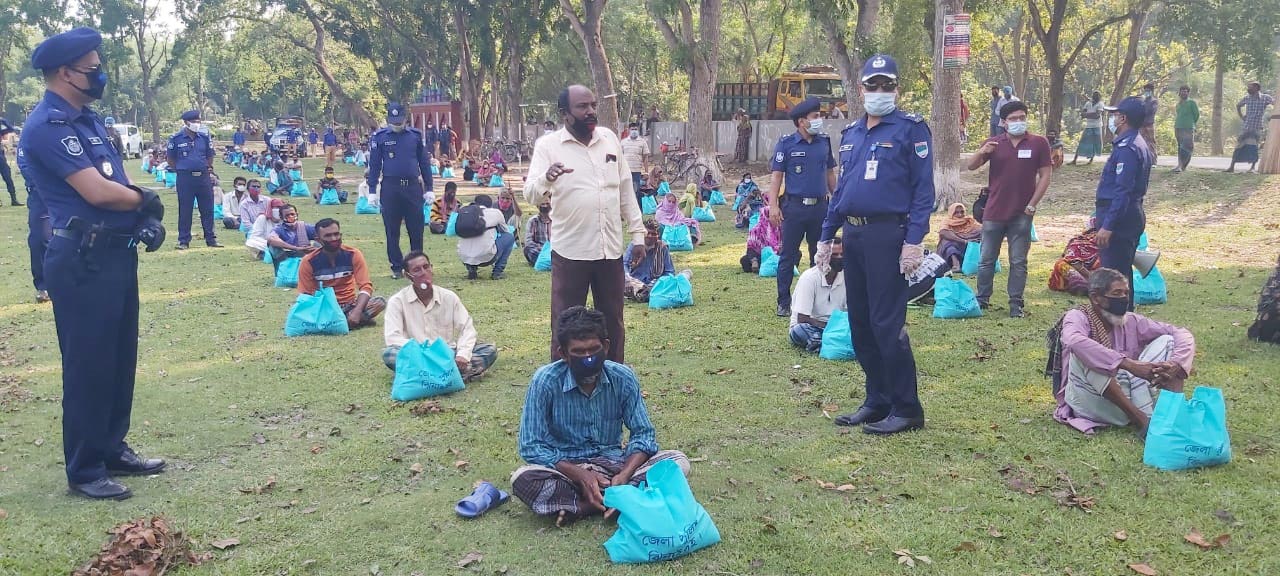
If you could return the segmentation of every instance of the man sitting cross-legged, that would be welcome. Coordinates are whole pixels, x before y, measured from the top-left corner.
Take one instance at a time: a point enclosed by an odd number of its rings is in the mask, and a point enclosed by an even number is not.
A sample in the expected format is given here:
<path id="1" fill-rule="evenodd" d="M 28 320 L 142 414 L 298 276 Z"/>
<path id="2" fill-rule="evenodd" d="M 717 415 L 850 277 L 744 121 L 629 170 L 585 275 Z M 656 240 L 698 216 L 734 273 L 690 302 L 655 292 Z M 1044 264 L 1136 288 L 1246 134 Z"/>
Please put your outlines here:
<path id="1" fill-rule="evenodd" d="M 843 269 L 842 244 L 837 237 L 832 247 L 832 258 L 825 273 L 820 267 L 811 267 L 801 274 L 797 283 L 792 301 L 792 310 L 789 335 L 792 345 L 816 353 L 820 351 L 823 332 L 832 313 L 837 310 L 847 310 Z"/>
<path id="2" fill-rule="evenodd" d="M 556 325 L 556 342 L 562 359 L 537 369 L 528 388 L 519 431 L 519 455 L 528 463 L 511 474 L 513 493 L 530 507 L 535 514 L 556 517 L 556 525 L 604 511 L 603 492 L 608 486 L 639 485 L 651 467 L 661 460 L 673 459 L 687 476 L 690 462 L 682 452 L 667 450 L 660 452 L 635 373 L 627 366 L 606 360 L 610 344 L 603 312 L 576 306 L 564 310 Z M 624 423 L 630 432 L 627 443 L 621 442 Z"/>
<path id="3" fill-rule="evenodd" d="M 497 358 L 497 348 L 491 344 L 477 344 L 477 333 L 471 316 L 455 292 L 433 284 L 433 269 L 429 257 L 421 251 L 412 251 L 404 257 L 404 271 L 411 283 L 388 299 L 384 329 L 386 347 L 381 356 L 387 367 L 394 371 L 398 352 L 409 340 L 425 342 L 441 338 L 455 351 L 455 360 L 464 379 L 473 379 L 481 375 L 494 364 Z"/>
<path id="4" fill-rule="evenodd" d="M 1055 412 L 1056 419 L 1087 433 L 1103 425 L 1134 426 L 1140 437 L 1145 437 L 1159 389 L 1181 392 L 1185 380 L 1191 372 L 1196 340 L 1188 330 L 1153 320 L 1133 312 L 1127 312 L 1130 288 L 1124 275 L 1112 269 L 1100 268 L 1089 277 L 1089 303 L 1066 313 L 1061 322 L 1061 342 L 1063 385 L 1058 394 L 1058 408 Z"/>
<path id="5" fill-rule="evenodd" d="M 385 298 L 373 296 L 373 287 L 364 257 L 358 249 L 343 245 L 339 222 L 330 218 L 324 218 L 316 223 L 315 230 L 323 248 L 305 255 L 299 264 L 297 289 L 300 294 L 313 294 L 321 288 L 333 288 L 338 302 L 346 315 L 350 330 L 375 324 L 374 318 L 386 308 Z"/>

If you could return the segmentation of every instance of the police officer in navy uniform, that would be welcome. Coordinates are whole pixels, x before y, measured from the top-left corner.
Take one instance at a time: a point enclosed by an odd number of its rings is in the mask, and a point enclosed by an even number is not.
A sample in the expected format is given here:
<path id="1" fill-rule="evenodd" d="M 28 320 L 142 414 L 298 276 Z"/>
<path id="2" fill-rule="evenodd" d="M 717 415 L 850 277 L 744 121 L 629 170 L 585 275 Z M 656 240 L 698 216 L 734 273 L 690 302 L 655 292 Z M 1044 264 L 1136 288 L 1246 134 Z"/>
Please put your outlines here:
<path id="1" fill-rule="evenodd" d="M 50 299 L 45 281 L 43 259 L 52 234 L 48 211 L 40 197 L 37 189 L 32 185 L 33 177 L 29 171 L 29 163 L 20 146 L 15 155 L 19 171 L 23 176 L 27 191 L 28 227 L 27 243 L 28 243 L 32 279 L 35 290 L 35 300 L 37 304 L 48 303 Z"/>
<path id="2" fill-rule="evenodd" d="M 371 190 L 377 190 L 381 178 L 380 201 L 387 243 L 387 252 L 393 278 L 400 279 L 403 269 L 403 254 L 399 244 L 401 222 L 407 229 L 411 250 L 422 251 L 425 221 L 423 209 L 425 203 L 423 190 L 433 191 L 429 154 L 420 131 L 407 125 L 408 115 L 400 103 L 389 103 L 387 111 L 387 126 L 377 131 L 371 136 L 366 181 Z"/>
<path id="3" fill-rule="evenodd" d="M 1147 107 L 1140 97 L 1127 97 L 1113 107 L 1103 107 L 1110 112 L 1109 127 L 1115 135 L 1112 152 L 1105 165 L 1097 187 L 1095 205 L 1098 230 L 1095 241 L 1099 249 L 1101 266 L 1119 271 L 1127 277 L 1129 284 L 1133 286 L 1133 261 L 1140 237 L 1145 230 L 1146 219 L 1143 204 L 1155 156 L 1153 148 L 1139 133 L 1147 114 Z M 1133 291 L 1130 290 L 1129 310 L 1133 311 Z"/>
<path id="4" fill-rule="evenodd" d="M 10 166 L 7 161 L 3 146 L 0 146 L 0 176 L 4 181 L 13 206 L 24 206 L 17 200 L 15 185 L 12 178 Z M 0 140 L 3 140 L 6 136 L 15 130 L 6 118 L 0 117 Z"/>
<path id="5" fill-rule="evenodd" d="M 855 350 L 866 379 L 866 398 L 858 411 L 838 417 L 835 424 L 846 426 L 863 425 L 864 433 L 891 434 L 924 427 L 924 413 L 918 398 L 916 366 L 905 326 L 908 278 L 923 261 L 922 242 L 929 229 L 929 219 L 935 200 L 930 129 L 919 115 L 897 111 L 897 67 L 892 57 L 877 54 L 865 62 L 861 77 L 866 115 L 845 127 L 837 152 L 841 166 L 839 182 L 824 222 L 816 264 L 825 269 L 829 264 L 835 234 L 843 229 L 843 256 L 848 315 Z"/>
<path id="6" fill-rule="evenodd" d="M 199 110 L 190 110 L 180 115 L 185 127 L 169 139 L 167 153 L 170 166 L 177 173 L 176 186 L 179 206 L 178 223 L 178 250 L 186 250 L 190 244 L 193 203 L 197 203 L 206 246 L 217 248 L 224 247 L 217 241 L 213 218 L 213 188 L 211 172 L 215 154 L 210 137 L 201 124 Z"/>
<path id="7" fill-rule="evenodd" d="M 163 242 L 163 204 L 155 193 L 129 184 L 120 152 L 113 147 L 101 118 L 86 105 L 102 97 L 107 81 L 98 52 L 103 37 L 94 29 L 79 28 L 48 38 L 34 49 L 31 66 L 43 72 L 47 91 L 28 117 L 20 143 L 32 184 L 46 205 L 53 231 L 44 260 L 45 279 L 52 301 L 62 361 L 62 420 L 65 467 L 70 491 L 94 499 L 125 499 L 132 493 L 112 476 L 154 474 L 164 469 L 164 460 L 140 458 L 124 440 L 129 428 L 137 356 L 139 298 L 137 280 L 137 242 L 145 243 L 149 252 Z"/>
<path id="8" fill-rule="evenodd" d="M 791 316 L 791 287 L 795 266 L 800 262 L 800 243 L 807 239 L 811 265 L 812 265 L 824 217 L 827 213 L 829 196 L 836 183 L 835 166 L 830 139 L 824 132 L 824 122 L 819 113 L 820 102 L 815 98 L 808 98 L 791 110 L 790 117 L 797 128 L 796 132 L 782 137 L 776 145 L 771 164 L 772 177 L 770 192 L 767 199 L 770 205 L 770 218 L 774 225 L 780 225 L 782 233 L 777 280 L 777 316 Z M 785 178 L 785 195 L 779 198 L 780 188 Z"/>

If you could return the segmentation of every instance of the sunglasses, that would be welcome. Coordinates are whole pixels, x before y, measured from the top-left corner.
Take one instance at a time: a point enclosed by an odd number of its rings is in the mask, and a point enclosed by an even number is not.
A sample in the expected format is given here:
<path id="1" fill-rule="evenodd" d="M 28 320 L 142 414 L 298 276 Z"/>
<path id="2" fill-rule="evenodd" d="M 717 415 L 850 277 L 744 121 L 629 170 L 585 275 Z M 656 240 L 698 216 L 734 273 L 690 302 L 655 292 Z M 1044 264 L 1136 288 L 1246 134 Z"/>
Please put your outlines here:
<path id="1" fill-rule="evenodd" d="M 879 91 L 886 92 L 891 92 L 897 89 L 898 85 L 896 81 L 888 80 L 883 81 L 870 81 L 862 82 L 863 88 L 868 92 L 875 92 Z"/>

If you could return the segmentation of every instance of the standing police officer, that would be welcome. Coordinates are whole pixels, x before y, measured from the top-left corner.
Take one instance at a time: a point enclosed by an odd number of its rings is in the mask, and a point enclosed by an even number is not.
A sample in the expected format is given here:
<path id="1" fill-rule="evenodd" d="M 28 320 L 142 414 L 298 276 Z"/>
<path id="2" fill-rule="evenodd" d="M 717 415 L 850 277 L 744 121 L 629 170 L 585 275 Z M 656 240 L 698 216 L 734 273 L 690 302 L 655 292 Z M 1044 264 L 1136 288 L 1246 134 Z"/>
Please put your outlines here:
<path id="1" fill-rule="evenodd" d="M 169 164 L 177 174 L 176 186 L 179 203 L 178 226 L 178 250 L 188 250 L 191 236 L 193 202 L 197 202 L 206 245 L 217 249 L 224 246 L 217 241 L 213 219 L 213 199 L 211 173 L 214 156 L 214 150 L 208 133 L 202 129 L 200 111 L 190 110 L 180 115 L 185 127 L 169 139 L 167 152 Z"/>
<path id="2" fill-rule="evenodd" d="M 838 186 L 823 226 L 816 265 L 827 268 L 836 232 L 843 227 L 843 253 L 848 314 L 855 349 L 866 380 L 866 400 L 856 412 L 838 417 L 835 424 L 846 426 L 864 425 L 864 433 L 891 434 L 924 427 L 924 414 L 917 395 L 916 366 L 905 326 L 908 277 L 923 261 L 922 241 L 929 228 L 929 218 L 935 199 L 930 129 L 920 116 L 896 110 L 897 65 L 888 55 L 876 55 L 866 61 L 861 77 L 866 115 L 844 129 L 838 150 L 842 169 Z"/>
<path id="3" fill-rule="evenodd" d="M 1113 149 L 1104 168 L 1096 191 L 1095 210 L 1099 228 L 1095 241 L 1100 250 L 1101 266 L 1119 271 L 1127 277 L 1129 285 L 1133 286 L 1133 261 L 1140 237 L 1144 231 L 1146 223 L 1143 202 L 1155 156 L 1154 148 L 1139 134 L 1148 110 L 1143 100 L 1137 97 L 1127 97 L 1115 106 L 1103 109 L 1113 113 L 1109 119 L 1109 128 L 1117 137 L 1113 142 Z M 1133 291 L 1130 290 L 1129 310 L 1133 311 Z"/>
<path id="4" fill-rule="evenodd" d="M 371 137 L 366 181 L 370 190 L 378 190 L 380 176 L 382 180 L 380 192 L 381 210 L 387 242 L 387 252 L 393 278 L 400 279 L 403 268 L 403 255 L 399 244 L 401 221 L 407 229 L 411 250 L 422 251 L 425 220 L 423 212 L 424 202 L 424 187 L 427 192 L 433 191 L 430 161 L 421 132 L 406 125 L 407 115 L 400 103 L 389 103 L 387 115 L 388 126 L 375 132 Z"/>
<path id="5" fill-rule="evenodd" d="M 780 225 L 782 230 L 781 246 L 777 279 L 777 316 L 791 316 L 791 287 L 795 267 L 800 259 L 800 242 L 807 239 L 812 265 L 824 217 L 827 213 L 829 195 L 836 185 L 835 164 L 829 138 L 823 131 L 823 120 L 819 113 L 820 102 L 815 98 L 809 98 L 794 107 L 789 115 L 798 130 L 781 138 L 776 145 L 771 164 L 772 180 L 767 200 L 770 206 L 770 218 L 775 226 Z M 780 187 L 785 179 L 785 196 L 779 198 Z"/>
<path id="6" fill-rule="evenodd" d="M 46 39 L 32 53 L 32 67 L 42 70 L 47 91 L 28 117 L 20 142 L 30 176 L 49 212 L 53 232 L 44 261 L 47 286 L 53 300 L 54 315 L 62 358 L 63 386 L 63 439 L 66 474 L 71 492 L 95 499 L 125 499 L 132 493 L 110 476 L 154 474 L 164 469 L 164 460 L 140 458 L 125 441 L 130 421 L 138 345 L 137 241 L 142 240 L 153 251 L 163 240 L 163 204 L 155 193 L 130 185 L 120 153 L 113 147 L 101 119 L 86 105 L 102 97 L 107 81 L 97 49 L 103 40 L 95 29 L 78 28 Z"/>
<path id="7" fill-rule="evenodd" d="M 52 234 L 48 211 L 32 183 L 34 178 L 29 171 L 29 161 L 20 146 L 16 153 L 16 163 L 26 185 L 28 214 L 28 234 L 27 239 L 33 284 L 36 291 L 35 296 L 36 303 L 41 304 L 50 300 L 45 281 L 43 260 Z"/>
<path id="8" fill-rule="evenodd" d="M 24 206 L 16 197 L 16 189 L 11 175 L 11 171 L 6 158 L 3 146 L 0 146 L 0 178 L 2 178 L 6 186 L 12 202 L 12 206 Z M 0 140 L 3 140 L 6 136 L 15 130 L 6 118 L 0 117 Z"/>

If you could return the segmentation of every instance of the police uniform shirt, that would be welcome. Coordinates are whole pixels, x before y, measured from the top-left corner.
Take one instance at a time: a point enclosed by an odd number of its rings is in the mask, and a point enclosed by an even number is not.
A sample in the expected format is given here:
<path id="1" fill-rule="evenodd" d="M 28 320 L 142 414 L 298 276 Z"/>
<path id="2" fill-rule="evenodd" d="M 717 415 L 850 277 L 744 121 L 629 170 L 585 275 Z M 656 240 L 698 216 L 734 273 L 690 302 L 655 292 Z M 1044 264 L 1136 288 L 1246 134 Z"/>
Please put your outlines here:
<path id="1" fill-rule="evenodd" d="M 928 231 L 930 214 L 935 200 L 931 135 L 929 128 L 920 116 L 895 110 L 868 131 L 864 117 L 847 126 L 843 131 L 838 151 L 841 167 L 841 172 L 824 227 L 822 238 L 829 241 L 848 216 L 865 217 L 887 215 L 908 215 L 905 243 L 920 244 Z"/>
<path id="2" fill-rule="evenodd" d="M 209 169 L 210 161 L 214 156 L 214 152 L 210 137 L 205 134 L 197 133 L 192 135 L 189 130 L 183 129 L 170 138 L 168 144 L 168 155 L 172 158 L 174 171 L 181 172 L 195 171 L 204 172 Z"/>
<path id="3" fill-rule="evenodd" d="M 1114 230 L 1118 219 L 1123 216 L 1130 207 L 1141 203 L 1147 189 L 1152 163 L 1152 154 L 1149 147 L 1139 136 L 1139 130 L 1132 128 L 1113 141 L 1113 151 L 1103 169 L 1096 193 L 1096 200 L 1110 203 L 1098 212 L 1099 226 L 1103 229 Z"/>
<path id="4" fill-rule="evenodd" d="M 428 152 L 423 142 L 421 132 L 409 126 L 401 133 L 385 127 L 375 132 L 370 141 L 367 183 L 372 190 L 378 185 L 380 175 L 387 180 L 415 180 L 420 176 L 427 192 L 433 189 Z"/>
<path id="5" fill-rule="evenodd" d="M 327 131 L 323 136 L 323 145 L 327 147 L 337 145 L 337 135 L 330 131 Z"/>
<path id="6" fill-rule="evenodd" d="M 28 117 L 19 144 L 26 161 L 32 188 L 38 190 L 48 210 L 53 228 L 65 228 L 72 217 L 79 217 L 93 224 L 101 223 L 116 232 L 130 233 L 139 219 L 136 211 L 116 211 L 99 208 L 90 204 L 66 181 L 67 177 L 86 168 L 96 169 L 106 178 L 123 185 L 129 185 L 121 156 L 114 148 L 98 115 L 88 108 L 78 110 L 57 94 L 47 91 Z"/>
<path id="7" fill-rule="evenodd" d="M 48 218 L 47 209 L 38 189 L 34 183 L 35 176 L 31 173 L 30 165 L 24 152 L 20 146 L 15 153 L 15 159 L 19 172 L 23 177 L 26 185 L 27 195 L 27 203 L 28 211 L 40 218 Z"/>
<path id="8" fill-rule="evenodd" d="M 783 137 L 776 143 L 774 154 L 771 160 L 771 171 L 784 173 L 785 190 L 786 196 L 809 198 L 823 198 L 828 194 L 827 175 L 828 171 L 836 166 L 829 137 L 823 134 L 813 135 L 811 141 L 806 141 L 797 131 Z"/>

